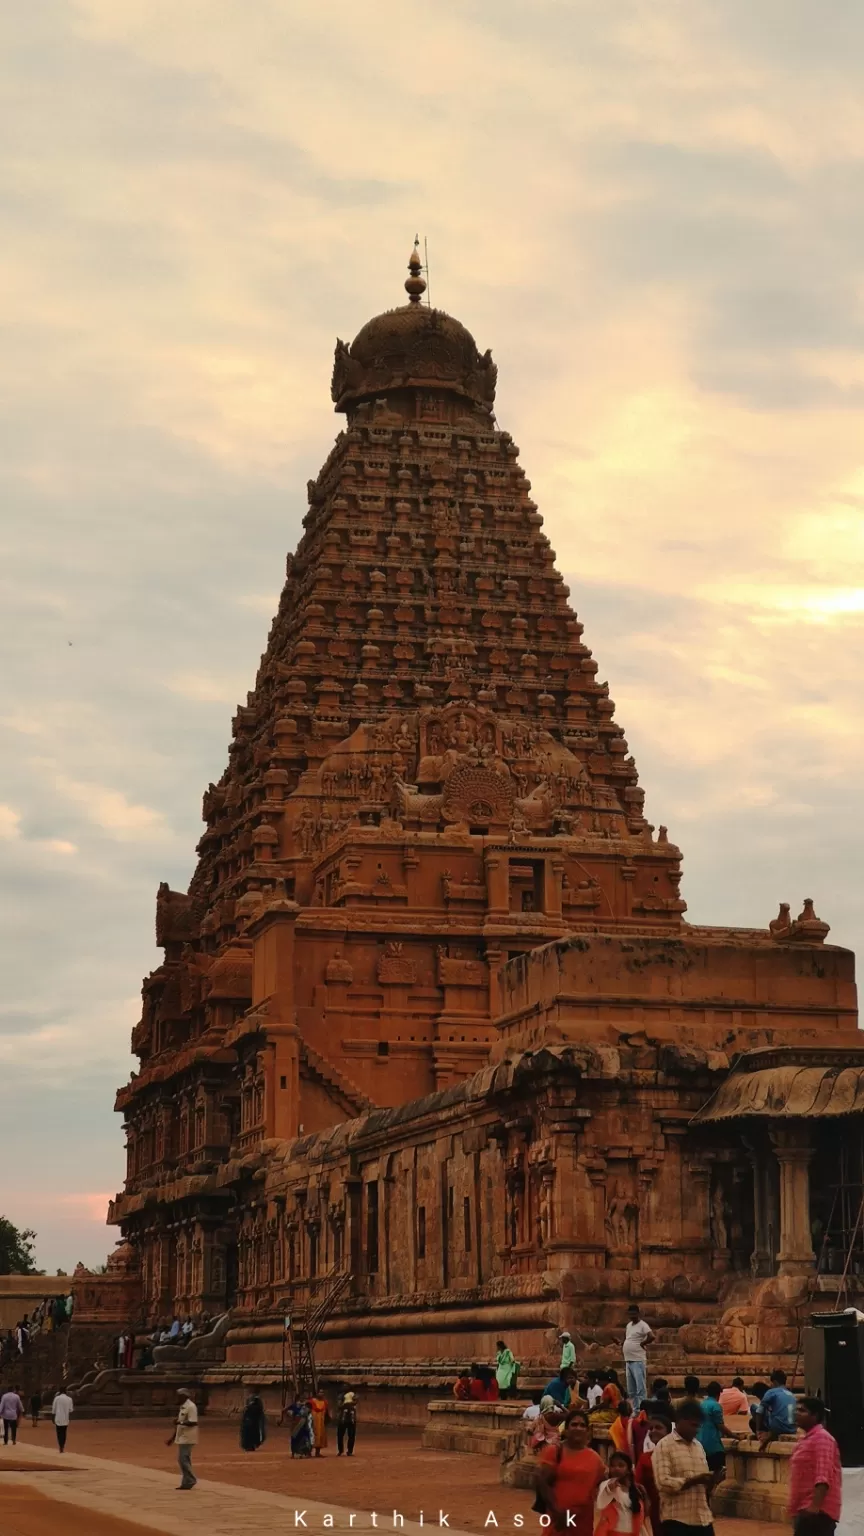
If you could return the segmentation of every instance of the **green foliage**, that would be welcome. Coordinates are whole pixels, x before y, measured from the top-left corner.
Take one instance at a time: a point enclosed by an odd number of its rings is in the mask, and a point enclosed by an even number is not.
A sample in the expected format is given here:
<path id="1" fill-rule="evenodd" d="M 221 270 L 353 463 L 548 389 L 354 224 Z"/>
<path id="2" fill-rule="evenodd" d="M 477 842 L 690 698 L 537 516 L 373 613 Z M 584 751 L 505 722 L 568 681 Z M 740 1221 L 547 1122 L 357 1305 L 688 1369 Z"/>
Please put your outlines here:
<path id="1" fill-rule="evenodd" d="M 32 1229 L 19 1230 L 7 1218 L 0 1216 L 0 1275 L 19 1274 L 38 1274 L 34 1259 L 34 1245 L 36 1234 Z"/>

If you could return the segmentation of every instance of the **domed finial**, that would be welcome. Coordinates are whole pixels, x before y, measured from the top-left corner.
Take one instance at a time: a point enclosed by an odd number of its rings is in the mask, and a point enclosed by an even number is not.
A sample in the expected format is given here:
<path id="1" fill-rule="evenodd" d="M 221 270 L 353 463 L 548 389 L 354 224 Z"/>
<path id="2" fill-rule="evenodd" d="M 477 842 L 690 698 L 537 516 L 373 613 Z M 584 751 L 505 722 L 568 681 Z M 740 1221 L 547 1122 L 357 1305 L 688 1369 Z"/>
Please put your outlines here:
<path id="1" fill-rule="evenodd" d="M 419 303 L 422 296 L 426 289 L 426 281 L 422 276 L 422 264 L 419 252 L 419 236 L 415 236 L 414 248 L 408 263 L 409 276 L 405 282 L 405 288 L 412 304 Z"/>

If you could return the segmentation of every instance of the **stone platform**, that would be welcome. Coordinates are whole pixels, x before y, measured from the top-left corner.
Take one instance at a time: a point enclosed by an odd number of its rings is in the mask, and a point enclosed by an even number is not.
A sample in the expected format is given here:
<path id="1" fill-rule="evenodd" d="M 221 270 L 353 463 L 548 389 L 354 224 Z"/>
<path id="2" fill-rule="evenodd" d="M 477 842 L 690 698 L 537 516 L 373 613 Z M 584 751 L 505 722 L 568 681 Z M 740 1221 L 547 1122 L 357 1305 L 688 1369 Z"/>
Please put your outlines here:
<path id="1" fill-rule="evenodd" d="M 527 1405 L 524 1401 L 500 1401 L 489 1403 L 463 1401 L 452 1399 L 430 1401 L 427 1406 L 428 1416 L 422 1439 L 424 1449 L 513 1457 L 524 1438 L 523 1414 Z"/>
<path id="2" fill-rule="evenodd" d="M 727 1476 L 713 1494 L 712 1507 L 717 1514 L 764 1521 L 781 1521 L 787 1519 L 789 1464 L 796 1445 L 796 1438 L 791 1436 L 772 1443 L 762 1451 L 755 1439 L 724 1442 L 727 1455 Z"/>

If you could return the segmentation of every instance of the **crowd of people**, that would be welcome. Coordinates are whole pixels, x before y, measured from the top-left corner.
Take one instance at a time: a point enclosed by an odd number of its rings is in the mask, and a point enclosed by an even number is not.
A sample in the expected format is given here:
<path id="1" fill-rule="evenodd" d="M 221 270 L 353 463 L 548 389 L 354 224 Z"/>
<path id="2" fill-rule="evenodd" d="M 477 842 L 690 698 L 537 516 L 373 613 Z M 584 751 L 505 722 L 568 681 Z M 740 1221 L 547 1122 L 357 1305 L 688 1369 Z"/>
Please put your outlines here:
<path id="1" fill-rule="evenodd" d="M 704 1388 L 694 1374 L 684 1377 L 683 1394 L 674 1401 L 668 1380 L 657 1376 L 647 1392 L 647 1349 L 655 1335 L 634 1303 L 621 1342 L 624 1380 L 615 1368 L 577 1371 L 575 1346 L 569 1332 L 560 1334 L 561 1354 L 554 1376 L 523 1411 L 524 1436 L 536 1460 L 537 1496 L 534 1507 L 559 1528 L 637 1536 L 647 1520 L 654 1536 L 705 1536 L 712 1522 L 710 1496 L 726 1475 L 727 1442 L 755 1436 L 762 1450 L 781 1436 L 797 1436 L 790 1467 L 790 1508 L 798 1536 L 832 1536 L 840 1512 L 841 1484 L 839 1451 L 824 1423 L 825 1409 L 820 1399 L 795 1397 L 781 1368 L 747 1390 L 740 1375 L 726 1385 L 712 1379 Z M 477 1363 L 460 1372 L 453 1391 L 459 1401 L 486 1402 L 516 1395 L 520 1366 L 502 1339 L 498 1341 L 494 1365 Z M 605 1463 L 599 1448 L 609 1450 Z"/>
<path id="2" fill-rule="evenodd" d="M 297 1398 L 287 1405 L 279 1422 L 287 1422 L 291 1459 L 319 1457 L 328 1446 L 328 1425 L 331 1421 L 330 1405 L 322 1393 L 317 1392 L 307 1399 Z M 172 1435 L 167 1443 L 176 1445 L 181 1477 L 178 1489 L 184 1491 L 193 1488 L 197 1481 L 192 1468 L 192 1450 L 198 1439 L 198 1414 L 192 1393 L 185 1388 L 179 1391 L 180 1404 Z M 256 1452 L 267 1440 L 267 1420 L 265 1408 L 259 1392 L 249 1391 L 240 1419 L 239 1434 L 241 1450 L 249 1453 Z M 338 1455 L 354 1456 L 357 1428 L 356 1395 L 347 1390 L 339 1398 L 335 1416 Z"/>
<path id="3" fill-rule="evenodd" d="M 650 1404 L 644 1404 L 637 1415 L 620 1411 L 630 1403 L 624 1398 L 609 1432 L 611 1444 L 606 1464 L 594 1443 L 596 1427 L 586 1406 L 561 1410 L 554 1435 L 544 1434 L 537 1442 L 537 1494 L 533 1510 L 548 1515 L 556 1530 L 575 1529 L 578 1536 L 603 1535 L 638 1536 L 647 1521 L 653 1536 L 707 1536 L 712 1526 L 711 1495 L 724 1477 L 726 1457 L 722 1436 L 727 1435 L 720 1398 L 724 1389 L 712 1382 L 701 1399 L 686 1396 L 673 1407 L 664 1384 L 655 1383 Z M 796 1400 L 796 1429 L 802 1432 L 790 1460 L 789 1510 L 797 1536 L 833 1536 L 841 1512 L 842 1478 L 838 1446 L 824 1425 L 825 1409 L 820 1398 L 804 1397 Z"/>
<path id="4" fill-rule="evenodd" d="M 26 1314 L 0 1338 L 0 1370 L 18 1357 L 25 1355 L 38 1334 L 61 1330 L 71 1322 L 74 1308 L 74 1300 L 71 1292 L 65 1295 L 44 1298 L 31 1314 Z"/>
<path id="5" fill-rule="evenodd" d="M 150 1336 L 150 1343 L 155 1346 L 169 1344 L 186 1345 L 194 1338 L 207 1333 L 212 1326 L 213 1321 L 209 1313 L 201 1312 L 194 1317 L 190 1316 L 183 1317 L 177 1316 L 166 1318 L 158 1323 Z"/>
<path id="6" fill-rule="evenodd" d="M 4 1445 L 16 1445 L 20 1423 L 29 1414 L 33 1428 L 37 1429 L 43 1409 L 43 1398 L 40 1392 L 31 1393 L 29 1401 L 29 1409 L 26 1409 L 16 1384 L 0 1394 L 0 1421 L 2 1425 Z M 69 1424 L 73 1410 L 73 1400 L 63 1387 L 53 1395 L 48 1413 L 53 1422 L 59 1451 L 65 1452 Z"/>

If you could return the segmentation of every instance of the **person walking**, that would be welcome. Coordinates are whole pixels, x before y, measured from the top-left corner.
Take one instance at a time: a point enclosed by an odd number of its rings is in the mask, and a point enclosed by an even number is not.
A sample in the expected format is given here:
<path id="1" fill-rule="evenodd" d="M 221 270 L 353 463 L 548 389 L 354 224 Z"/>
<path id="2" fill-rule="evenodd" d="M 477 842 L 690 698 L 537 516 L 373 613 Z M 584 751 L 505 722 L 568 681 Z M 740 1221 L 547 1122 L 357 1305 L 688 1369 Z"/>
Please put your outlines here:
<path id="1" fill-rule="evenodd" d="M 534 1507 L 551 1516 L 557 1531 L 576 1530 L 576 1536 L 593 1536 L 595 1496 L 605 1471 L 601 1457 L 589 1445 L 590 1431 L 587 1413 L 574 1409 L 566 1418 L 559 1443 L 550 1445 L 540 1452 L 537 1474 L 537 1499 Z"/>
<path id="2" fill-rule="evenodd" d="M 632 1459 L 628 1453 L 617 1450 L 610 1453 L 608 1465 L 609 1477 L 601 1484 L 597 1494 L 596 1508 L 601 1515 L 595 1529 L 595 1536 L 635 1536 L 639 1536 L 645 1519 L 645 1496 L 636 1483 Z"/>
<path id="3" fill-rule="evenodd" d="M 727 1434 L 723 1412 L 720 1402 L 721 1388 L 720 1383 L 714 1381 L 709 1383 L 700 1404 L 702 1417 L 698 1438 L 705 1452 L 709 1471 L 719 1476 L 725 1476 L 726 1454 L 723 1444 L 723 1436 Z"/>
<path id="4" fill-rule="evenodd" d="M 647 1503 L 647 1511 L 651 1524 L 652 1536 L 661 1536 L 661 1524 L 659 1498 L 653 1474 L 653 1454 L 657 1446 L 671 1431 L 671 1422 L 664 1416 L 655 1414 L 648 1419 L 648 1432 L 634 1470 L 635 1481 L 645 1492 Z"/>
<path id="5" fill-rule="evenodd" d="M 290 1418 L 290 1445 L 292 1458 L 307 1458 L 311 1456 L 314 1443 L 314 1438 L 311 1411 L 308 1402 L 302 1402 L 298 1400 L 291 1404 L 287 1411 Z"/>
<path id="6" fill-rule="evenodd" d="M 559 1373 L 563 1374 L 567 1369 L 576 1369 L 576 1351 L 570 1333 L 565 1331 L 560 1334 L 559 1339 L 562 1349 Z"/>
<path id="7" fill-rule="evenodd" d="M 251 1391 L 248 1395 L 241 1419 L 240 1430 L 240 1446 L 246 1452 L 256 1451 L 266 1440 L 266 1416 L 262 1400 L 257 1392 Z"/>
<path id="8" fill-rule="evenodd" d="M 789 1513 L 793 1522 L 795 1536 L 832 1536 L 841 1515 L 842 1489 L 842 1472 L 837 1442 L 824 1425 L 825 1406 L 821 1399 L 807 1396 L 798 1401 L 796 1411 L 797 1427 L 803 1431 L 803 1439 L 798 1442 L 791 1458 L 789 1472 Z"/>
<path id="9" fill-rule="evenodd" d="M 715 1476 L 709 1469 L 705 1452 L 697 1437 L 703 1421 L 701 1402 L 686 1398 L 678 1406 L 675 1425 L 670 1434 L 661 1439 L 653 1451 L 652 1470 L 659 1499 L 662 1536 L 704 1536 L 705 1531 L 713 1529 L 711 1510 L 708 1503 L 708 1491 L 715 1485 Z"/>
<path id="10" fill-rule="evenodd" d="M 647 1362 L 646 1345 L 653 1341 L 654 1335 L 649 1325 L 642 1316 L 638 1304 L 634 1303 L 628 1307 L 628 1317 L 623 1344 L 623 1355 L 625 1367 L 626 1394 L 637 1413 L 641 1407 L 642 1401 L 647 1395 Z"/>
<path id="11" fill-rule="evenodd" d="M 73 1401 L 71 1397 L 65 1390 L 61 1389 L 54 1397 L 50 1410 L 54 1425 L 58 1448 L 62 1454 L 65 1450 L 69 1424 L 73 1409 Z"/>
<path id="12" fill-rule="evenodd" d="M 30 1397 L 30 1412 L 33 1429 L 38 1428 L 39 1417 L 42 1407 L 42 1399 L 40 1391 L 34 1391 Z"/>
<path id="13" fill-rule="evenodd" d="M 508 1399 L 514 1390 L 518 1367 L 513 1353 L 506 1345 L 504 1341 L 499 1339 L 496 1345 L 496 1379 L 501 1399 Z"/>
<path id="14" fill-rule="evenodd" d="M 198 1440 L 198 1411 L 191 1393 L 187 1388 L 178 1389 L 178 1395 L 181 1400 L 173 1434 L 165 1444 L 169 1445 L 176 1444 L 181 1475 L 181 1481 L 177 1491 L 186 1491 L 196 1486 L 197 1480 L 192 1469 L 192 1450 Z"/>
<path id="15" fill-rule="evenodd" d="M 5 1391 L 0 1399 L 0 1419 L 3 1425 L 3 1443 L 8 1445 L 10 1438 L 13 1445 L 17 1443 L 18 1422 L 24 1415 L 24 1405 L 19 1395 L 17 1386 Z"/>
<path id="16" fill-rule="evenodd" d="M 340 1397 L 337 1410 L 337 1455 L 342 1456 L 347 1442 L 347 1456 L 353 1456 L 356 1436 L 357 1416 L 355 1394 L 351 1391 L 347 1391 Z"/>

